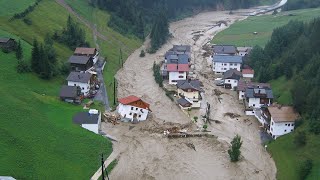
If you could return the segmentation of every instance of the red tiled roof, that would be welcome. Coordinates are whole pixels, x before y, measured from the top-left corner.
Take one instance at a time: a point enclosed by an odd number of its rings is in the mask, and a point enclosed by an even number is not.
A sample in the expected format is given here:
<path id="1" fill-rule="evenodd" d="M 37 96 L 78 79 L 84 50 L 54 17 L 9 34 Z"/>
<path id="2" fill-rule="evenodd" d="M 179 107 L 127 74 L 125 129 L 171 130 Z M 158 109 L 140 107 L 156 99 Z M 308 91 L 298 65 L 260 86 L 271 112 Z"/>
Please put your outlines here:
<path id="1" fill-rule="evenodd" d="M 176 72 L 180 71 L 187 72 L 189 71 L 189 65 L 187 64 L 167 64 L 167 71 L 170 72 Z"/>
<path id="2" fill-rule="evenodd" d="M 242 74 L 254 74 L 254 70 L 252 69 L 243 69 L 242 72 Z"/>
<path id="3" fill-rule="evenodd" d="M 150 110 L 150 104 L 147 103 L 143 101 L 139 98 L 133 95 L 123 98 L 117 100 L 122 104 L 127 105 L 131 105 L 136 107 L 140 107 L 141 108 Z M 139 102 L 137 101 L 141 101 L 141 103 L 136 103 L 134 102 Z"/>

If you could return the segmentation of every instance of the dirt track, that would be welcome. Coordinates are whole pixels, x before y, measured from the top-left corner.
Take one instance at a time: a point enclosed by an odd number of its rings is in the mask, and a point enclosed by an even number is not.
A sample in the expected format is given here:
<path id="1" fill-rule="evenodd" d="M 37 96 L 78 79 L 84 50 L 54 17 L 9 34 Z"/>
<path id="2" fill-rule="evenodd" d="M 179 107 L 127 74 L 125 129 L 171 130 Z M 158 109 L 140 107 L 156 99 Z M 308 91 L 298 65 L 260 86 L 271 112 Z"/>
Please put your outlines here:
<path id="1" fill-rule="evenodd" d="M 235 21 L 246 17 L 235 15 L 229 15 L 225 12 L 208 12 L 170 24 L 170 32 L 175 36 L 155 54 L 148 54 L 143 58 L 138 57 L 141 49 L 146 49 L 147 41 L 141 48 L 136 50 L 127 60 L 123 69 L 118 72 L 116 76 L 118 83 L 118 98 L 133 94 L 140 97 L 151 104 L 152 114 L 149 120 L 138 125 L 124 124 L 113 126 L 109 124 L 103 124 L 103 130 L 120 140 L 114 144 L 114 150 L 120 154 L 119 162 L 111 174 L 111 179 L 253 179 L 275 179 L 276 170 L 274 162 L 260 144 L 258 125 L 254 120 L 244 116 L 242 108 L 237 99 L 235 92 L 219 89 L 226 94 L 221 95 L 221 104 L 213 93 L 216 88 L 212 82 L 213 76 L 206 58 L 202 57 L 203 52 L 202 47 L 218 32 L 222 30 Z M 152 73 L 152 66 L 154 61 L 158 62 L 163 59 L 163 54 L 175 44 L 188 44 L 192 46 L 193 55 L 192 56 L 198 78 L 204 83 L 205 97 L 204 101 L 208 101 L 212 106 L 211 118 L 223 122 L 219 124 L 211 124 L 208 129 L 219 138 L 204 138 L 170 139 L 165 138 L 156 130 L 170 123 L 188 124 L 191 120 L 165 95 L 163 90 L 155 83 Z M 242 158 L 239 163 L 230 163 L 227 151 L 229 143 L 236 133 L 243 137 Z M 236 113 L 242 116 L 237 119 L 232 119 L 223 115 L 228 112 Z M 213 26 L 220 20 L 226 21 L 227 25 Z M 192 143 L 196 150 L 187 146 L 188 143 Z M 203 115 L 203 105 L 199 113 Z M 203 125 L 200 120 L 197 125 Z M 199 36 L 194 37 L 196 31 Z M 195 125 L 188 127 L 195 129 Z"/>

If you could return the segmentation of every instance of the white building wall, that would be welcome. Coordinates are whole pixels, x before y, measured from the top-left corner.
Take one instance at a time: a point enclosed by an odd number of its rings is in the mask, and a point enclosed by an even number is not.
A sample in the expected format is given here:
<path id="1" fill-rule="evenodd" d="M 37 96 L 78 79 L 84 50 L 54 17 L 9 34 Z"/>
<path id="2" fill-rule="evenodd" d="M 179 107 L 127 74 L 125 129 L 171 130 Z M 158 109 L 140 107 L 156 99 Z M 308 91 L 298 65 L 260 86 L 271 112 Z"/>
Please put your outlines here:
<path id="1" fill-rule="evenodd" d="M 213 60 L 213 64 L 212 67 L 213 71 L 217 74 L 220 74 L 225 72 L 231 69 L 237 69 L 235 70 L 241 71 L 241 63 L 230 63 L 214 62 Z"/>
<path id="2" fill-rule="evenodd" d="M 294 131 L 294 123 L 296 122 L 277 122 L 277 123 L 273 121 L 273 119 L 271 116 L 270 132 L 273 138 L 275 139 L 281 136 L 289 133 L 293 131 Z"/>
<path id="3" fill-rule="evenodd" d="M 97 134 L 99 134 L 99 128 L 98 124 L 82 124 L 81 126 L 84 128 Z"/>
<path id="4" fill-rule="evenodd" d="M 88 95 L 90 90 L 90 81 L 89 81 L 86 83 L 82 83 L 78 82 L 68 81 L 68 86 L 80 86 L 82 94 L 83 93 L 85 94 L 83 95 Z"/>
<path id="5" fill-rule="evenodd" d="M 260 98 L 249 98 L 249 101 L 248 106 L 250 107 L 259 108 L 263 105 L 265 104 L 260 104 Z M 270 103 L 270 99 L 269 98 L 269 103 L 267 104 L 269 107 Z"/>
<path id="6" fill-rule="evenodd" d="M 243 77 L 246 78 L 253 78 L 254 76 L 254 74 L 243 74 Z"/>
<path id="7" fill-rule="evenodd" d="M 132 120 L 133 120 L 134 113 L 135 114 L 137 114 L 137 118 L 139 121 L 143 121 L 147 119 L 147 116 L 149 112 L 148 110 L 132 106 L 128 105 L 124 105 L 120 103 L 118 107 L 118 113 L 123 117 L 128 118 Z M 142 111 L 142 112 L 140 111 L 141 109 Z M 141 115 L 141 117 L 138 116 Z M 131 109 L 132 108 L 134 109 Z"/>
<path id="8" fill-rule="evenodd" d="M 237 88 L 238 83 L 238 80 L 234 79 L 225 79 L 224 82 L 226 84 L 231 84 L 231 88 L 234 89 L 236 86 Z"/>
<path id="9" fill-rule="evenodd" d="M 245 97 L 245 92 L 243 91 L 239 91 L 239 100 L 243 100 Z"/>
<path id="10" fill-rule="evenodd" d="M 240 52 L 239 51 L 239 55 L 243 57 L 249 53 L 247 52 L 242 52 L 244 51 Z"/>
<path id="11" fill-rule="evenodd" d="M 169 84 L 173 84 L 176 85 L 177 83 L 178 82 L 173 82 L 175 79 L 175 81 L 180 80 L 186 80 L 187 76 L 187 73 L 185 72 L 179 73 L 181 72 L 169 72 Z"/>

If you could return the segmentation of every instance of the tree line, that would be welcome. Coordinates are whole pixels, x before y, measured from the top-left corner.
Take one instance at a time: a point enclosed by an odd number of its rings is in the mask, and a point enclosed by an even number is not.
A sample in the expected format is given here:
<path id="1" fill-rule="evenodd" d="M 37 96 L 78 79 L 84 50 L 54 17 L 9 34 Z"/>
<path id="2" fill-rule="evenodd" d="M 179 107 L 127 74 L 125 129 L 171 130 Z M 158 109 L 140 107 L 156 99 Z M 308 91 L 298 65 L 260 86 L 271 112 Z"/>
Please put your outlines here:
<path id="1" fill-rule="evenodd" d="M 20 19 L 24 18 L 27 14 L 31 13 L 35 8 L 42 0 L 36 0 L 36 2 L 32 5 L 28 6 L 28 8 L 27 8 L 22 12 L 14 14 L 12 18 L 10 19 L 12 20 L 16 19 Z"/>
<path id="2" fill-rule="evenodd" d="M 288 11 L 289 10 L 303 9 L 308 8 L 315 8 L 320 6 L 320 0 L 288 0 L 287 4 L 283 7 L 283 9 Z"/>
<path id="3" fill-rule="evenodd" d="M 254 47 L 249 57 L 249 64 L 255 69 L 257 81 L 266 82 L 284 76 L 287 80 L 291 80 L 292 82 L 291 92 L 293 101 L 293 105 L 298 112 L 307 120 L 311 132 L 318 134 L 320 133 L 320 90 L 319 92 L 320 84 L 320 18 L 316 18 L 308 23 L 304 23 L 299 21 L 292 21 L 282 27 L 275 29 L 272 34 L 271 39 L 266 45 L 264 49 L 258 46 Z"/>

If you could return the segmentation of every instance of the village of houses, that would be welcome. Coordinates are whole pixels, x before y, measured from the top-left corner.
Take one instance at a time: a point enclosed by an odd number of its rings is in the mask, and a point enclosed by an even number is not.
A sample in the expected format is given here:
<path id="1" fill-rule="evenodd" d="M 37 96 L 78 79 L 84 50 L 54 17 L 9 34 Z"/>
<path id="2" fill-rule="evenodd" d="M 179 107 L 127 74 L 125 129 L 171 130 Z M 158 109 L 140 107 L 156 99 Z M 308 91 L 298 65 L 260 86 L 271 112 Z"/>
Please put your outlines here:
<path id="1" fill-rule="evenodd" d="M 237 92 L 239 103 L 243 104 L 243 110 L 247 116 L 254 116 L 260 124 L 262 129 L 274 139 L 291 132 L 294 130 L 295 122 L 299 116 L 290 106 L 285 106 L 275 103 L 272 88 L 269 83 L 264 83 L 254 82 L 254 70 L 249 67 L 245 61 L 250 53 L 251 47 L 236 47 L 232 45 L 213 45 L 210 58 L 212 73 L 216 78 L 211 84 L 217 88 L 223 88 Z M 190 117 L 195 122 L 203 120 L 207 124 L 209 119 L 206 116 L 210 107 L 207 102 L 201 101 L 206 94 L 202 87 L 202 82 L 196 78 L 195 74 L 191 70 L 191 46 L 187 45 L 173 45 L 173 47 L 165 53 L 161 62 L 161 74 L 164 80 L 164 87 L 173 92 L 173 98 L 178 107 Z M 84 98 L 92 99 L 100 87 L 100 82 L 97 77 L 97 69 L 95 65 L 99 58 L 99 52 L 94 48 L 88 48 L 78 47 L 69 59 L 71 71 L 66 80 L 66 84 L 62 86 L 60 93 L 60 99 L 70 103 L 80 104 Z M 125 123 L 136 123 L 147 120 L 152 110 L 152 106 L 139 97 L 132 95 L 118 99 L 118 105 L 115 112 L 100 112 L 95 109 L 90 109 L 88 103 L 84 107 L 89 112 L 80 112 L 73 116 L 73 122 L 88 130 L 98 134 L 106 134 L 101 131 L 101 121 L 110 122 L 115 125 L 121 121 Z M 190 114 L 191 111 L 196 112 L 204 105 L 206 106 L 206 113 L 201 115 L 200 118 L 193 118 Z M 163 133 L 167 135 L 171 133 L 178 136 L 187 136 L 188 132 L 179 130 L 173 132 L 167 131 Z M 199 127 L 197 131 L 206 132 L 206 125 Z"/>

